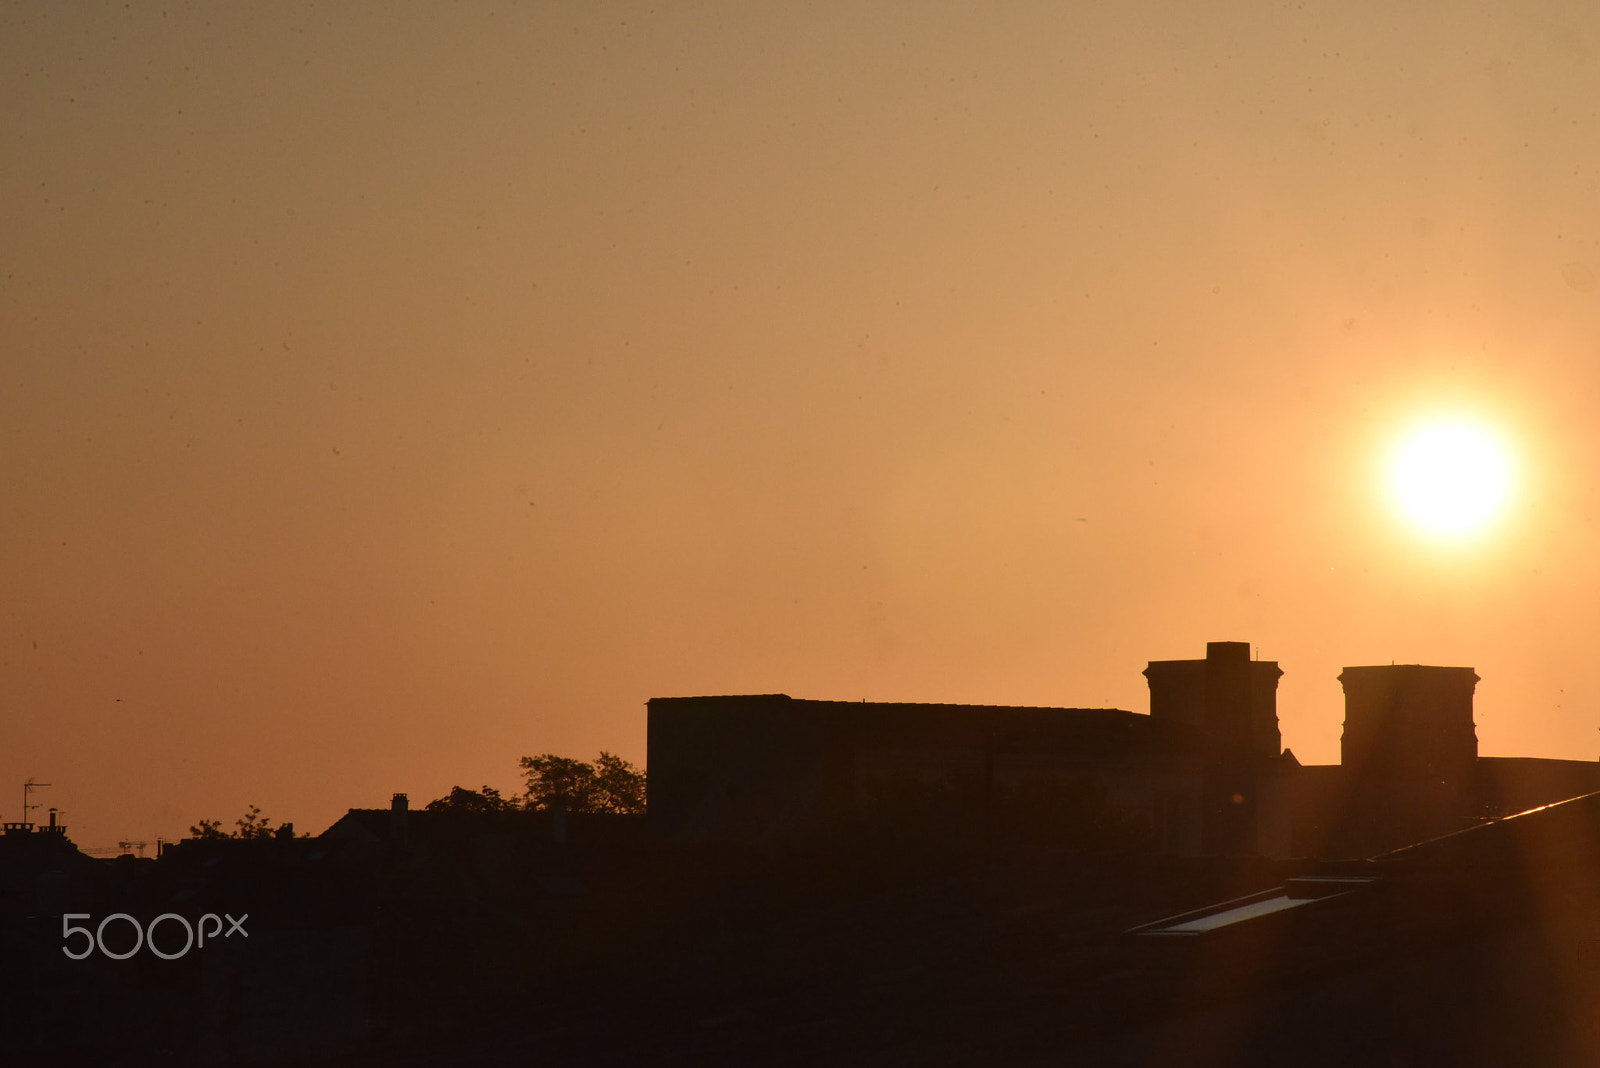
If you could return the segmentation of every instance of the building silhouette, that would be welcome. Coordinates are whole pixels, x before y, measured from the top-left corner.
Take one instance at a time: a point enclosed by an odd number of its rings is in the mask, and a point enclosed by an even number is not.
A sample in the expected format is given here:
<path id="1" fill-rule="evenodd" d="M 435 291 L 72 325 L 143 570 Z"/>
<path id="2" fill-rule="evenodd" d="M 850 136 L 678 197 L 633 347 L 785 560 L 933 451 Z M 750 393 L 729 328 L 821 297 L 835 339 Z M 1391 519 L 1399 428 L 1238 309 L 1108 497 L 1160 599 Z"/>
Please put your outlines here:
<path id="1" fill-rule="evenodd" d="M 1339 765 L 1301 767 L 1295 775 L 1292 795 L 1295 854 L 1307 856 L 1369 856 L 1456 831 L 1485 821 L 1600 790 L 1600 762 L 1557 759 L 1480 757 L 1472 701 L 1479 678 L 1472 668 L 1393 664 L 1345 668 L 1339 678 L 1345 692 L 1346 710 Z"/>
<path id="2" fill-rule="evenodd" d="M 1180 855 L 1363 857 L 1461 829 L 1494 817 L 1600 789 L 1600 764 L 1586 761 L 1478 757 L 1472 705 L 1477 676 L 1471 668 L 1400 665 L 1346 668 L 1340 677 L 1347 698 L 1341 764 L 1303 767 L 1281 744 L 1276 705 L 1279 664 L 1251 659 L 1247 642 L 1210 642 L 1203 659 L 1151 661 L 1144 672 L 1150 691 L 1150 713 L 1097 709 L 801 700 L 782 694 L 651 699 L 648 703 L 649 819 L 656 835 L 670 840 L 760 840 L 849 820 L 939 821 L 993 838 L 1014 835 L 1066 838 L 1088 847 L 1136 848 Z M 1073 823 L 1118 828 L 1117 833 L 1075 835 Z M 1057 820 L 1038 818 L 1053 805 Z"/>

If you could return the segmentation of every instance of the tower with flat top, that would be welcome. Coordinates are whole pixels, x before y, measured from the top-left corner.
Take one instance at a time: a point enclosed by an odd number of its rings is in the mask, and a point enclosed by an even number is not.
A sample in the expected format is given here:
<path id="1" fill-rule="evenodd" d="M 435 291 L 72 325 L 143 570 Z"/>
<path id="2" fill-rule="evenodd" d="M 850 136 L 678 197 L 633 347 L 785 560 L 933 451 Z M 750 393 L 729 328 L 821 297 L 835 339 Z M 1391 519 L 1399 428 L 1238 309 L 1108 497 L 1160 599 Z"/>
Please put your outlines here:
<path id="1" fill-rule="evenodd" d="M 1198 808 L 1202 852 L 1226 855 L 1262 853 L 1278 854 L 1286 850 L 1289 831 L 1287 802 L 1282 787 L 1281 737 L 1276 709 L 1276 688 L 1282 672 L 1276 662 L 1252 660 L 1248 642 L 1207 642 L 1204 660 L 1151 661 L 1143 673 L 1149 682 L 1151 719 L 1184 723 L 1204 730 L 1205 763 L 1199 796 L 1194 800 Z M 1159 822 L 1184 821 L 1185 799 L 1175 798 L 1158 805 Z"/>
<path id="2" fill-rule="evenodd" d="M 1475 783 L 1478 749 L 1472 704 L 1478 677 L 1472 667 L 1393 665 L 1346 667 L 1339 678 L 1345 693 L 1345 719 L 1340 751 L 1358 817 L 1381 841 L 1411 842 L 1446 833 L 1470 823 L 1475 809 Z"/>

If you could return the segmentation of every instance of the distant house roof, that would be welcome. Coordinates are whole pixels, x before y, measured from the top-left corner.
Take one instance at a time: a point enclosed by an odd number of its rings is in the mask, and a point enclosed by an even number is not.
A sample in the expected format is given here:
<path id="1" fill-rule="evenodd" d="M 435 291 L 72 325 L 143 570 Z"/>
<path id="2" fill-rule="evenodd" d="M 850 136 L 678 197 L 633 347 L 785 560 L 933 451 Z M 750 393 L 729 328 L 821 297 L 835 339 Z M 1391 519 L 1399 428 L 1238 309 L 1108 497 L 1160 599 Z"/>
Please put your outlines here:
<path id="1" fill-rule="evenodd" d="M 350 808 L 345 815 L 336 821 L 320 834 L 319 838 L 368 842 L 384 841 L 390 839 L 393 815 L 389 809 L 362 809 Z"/>
<path id="2" fill-rule="evenodd" d="M 317 837 L 326 839 L 359 842 L 377 842 L 390 840 L 395 836 L 396 820 L 403 820 L 406 836 L 427 838 L 440 833 L 457 833 L 467 823 L 480 824 L 492 814 L 445 810 L 407 809 L 398 813 L 389 808 L 377 809 L 351 808 Z"/>

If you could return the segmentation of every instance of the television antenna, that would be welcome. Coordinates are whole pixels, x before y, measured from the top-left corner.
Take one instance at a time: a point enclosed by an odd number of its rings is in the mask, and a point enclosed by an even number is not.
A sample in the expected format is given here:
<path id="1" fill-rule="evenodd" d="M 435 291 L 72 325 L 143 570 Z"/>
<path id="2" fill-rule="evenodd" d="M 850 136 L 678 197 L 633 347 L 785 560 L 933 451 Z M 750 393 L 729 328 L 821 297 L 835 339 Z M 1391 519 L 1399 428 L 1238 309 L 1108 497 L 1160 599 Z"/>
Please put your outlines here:
<path id="1" fill-rule="evenodd" d="M 23 785 L 23 791 L 24 797 L 22 809 L 22 823 L 30 823 L 28 815 L 29 811 L 34 808 L 43 807 L 42 803 L 29 803 L 29 796 L 32 790 L 52 785 L 50 784 L 37 782 L 30 776 Z"/>

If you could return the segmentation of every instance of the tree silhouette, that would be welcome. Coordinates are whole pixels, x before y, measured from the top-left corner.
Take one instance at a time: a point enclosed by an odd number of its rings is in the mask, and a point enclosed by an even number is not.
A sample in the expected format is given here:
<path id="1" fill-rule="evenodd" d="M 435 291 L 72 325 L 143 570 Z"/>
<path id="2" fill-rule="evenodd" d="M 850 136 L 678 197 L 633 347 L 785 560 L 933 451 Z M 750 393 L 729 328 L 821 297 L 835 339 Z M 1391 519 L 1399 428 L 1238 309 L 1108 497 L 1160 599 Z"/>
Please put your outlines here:
<path id="1" fill-rule="evenodd" d="M 263 817 L 258 806 L 250 805 L 245 815 L 235 821 L 237 830 L 230 834 L 223 831 L 221 821 L 202 819 L 190 828 L 190 837 L 198 839 L 250 839 L 291 838 L 295 836 L 292 823 L 286 823 L 279 827 L 273 827 L 269 818 Z"/>
<path id="2" fill-rule="evenodd" d="M 275 833 L 270 820 L 261 816 L 259 807 L 252 804 L 244 816 L 235 821 L 239 830 L 233 836 L 242 839 L 261 839 L 273 837 Z"/>
<path id="3" fill-rule="evenodd" d="M 495 787 L 485 785 L 477 792 L 455 785 L 447 796 L 430 802 L 424 808 L 428 811 L 481 812 L 495 812 L 514 811 L 520 807 L 516 799 L 503 797 Z"/>
<path id="4" fill-rule="evenodd" d="M 604 813 L 637 814 L 645 812 L 646 790 L 646 775 L 630 763 L 603 750 L 594 764 L 552 754 L 521 758 L 520 765 L 527 783 L 525 806 L 535 810 L 563 809 L 576 813 Z"/>
<path id="5" fill-rule="evenodd" d="M 602 750 L 596 762 L 595 787 L 596 811 L 632 814 L 644 813 L 646 806 L 646 775 L 630 763 Z"/>

